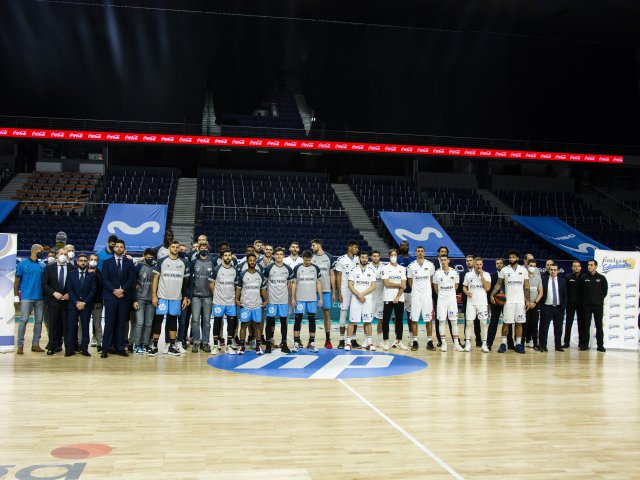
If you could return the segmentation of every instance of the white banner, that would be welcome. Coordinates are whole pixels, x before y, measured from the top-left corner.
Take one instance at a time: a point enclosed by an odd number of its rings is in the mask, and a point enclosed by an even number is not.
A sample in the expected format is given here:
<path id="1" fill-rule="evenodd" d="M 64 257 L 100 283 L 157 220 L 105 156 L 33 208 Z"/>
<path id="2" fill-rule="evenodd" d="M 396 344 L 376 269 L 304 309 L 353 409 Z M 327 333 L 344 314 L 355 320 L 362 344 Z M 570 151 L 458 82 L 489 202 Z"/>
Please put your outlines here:
<path id="1" fill-rule="evenodd" d="M 604 330 L 604 343 L 607 348 L 636 350 L 638 346 L 639 285 L 640 281 L 640 252 L 632 252 L 601 250 L 596 250 L 594 258 L 598 263 L 597 271 L 606 276 L 608 283 L 608 294 L 605 300 L 603 316 Z"/>
<path id="2" fill-rule="evenodd" d="M 10 352 L 14 351 L 15 338 L 14 337 L 15 327 L 14 288 L 16 265 L 17 243 L 17 234 L 0 234 L 0 353 Z"/>

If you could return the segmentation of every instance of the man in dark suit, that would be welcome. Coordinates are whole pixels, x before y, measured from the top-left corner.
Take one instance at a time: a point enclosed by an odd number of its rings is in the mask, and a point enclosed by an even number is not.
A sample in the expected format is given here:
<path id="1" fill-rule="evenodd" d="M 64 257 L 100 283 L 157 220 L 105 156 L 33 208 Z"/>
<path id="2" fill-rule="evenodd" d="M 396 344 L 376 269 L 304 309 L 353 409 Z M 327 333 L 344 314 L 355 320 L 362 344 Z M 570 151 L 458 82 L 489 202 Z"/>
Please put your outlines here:
<path id="1" fill-rule="evenodd" d="M 558 276 L 558 265 L 552 262 L 548 267 L 548 273 L 542 277 L 543 295 L 540 301 L 542 308 L 542 313 L 540 327 L 538 350 L 540 352 L 547 352 L 547 341 L 549 325 L 553 321 L 555 350 L 559 352 L 564 351 L 562 345 L 563 322 L 564 316 L 568 301 L 568 293 L 566 279 Z"/>
<path id="2" fill-rule="evenodd" d="M 65 326 L 67 314 L 67 305 L 69 298 L 67 291 L 68 279 L 68 275 L 74 268 L 67 264 L 66 250 L 62 248 L 57 251 L 56 258 L 56 262 L 49 264 L 45 269 L 42 276 L 42 285 L 45 304 L 48 310 L 49 324 L 49 347 L 47 351 L 47 355 L 52 355 L 62 350 L 62 342 Z M 70 350 L 65 353 L 73 352 Z"/>
<path id="3" fill-rule="evenodd" d="M 87 269 L 87 256 L 81 253 L 77 258 L 77 269 L 70 272 L 67 284 L 69 297 L 67 320 L 67 326 L 65 336 L 65 356 L 73 355 L 78 333 L 78 319 L 81 323 L 82 337 L 80 345 L 82 355 L 88 357 L 92 355 L 88 352 L 89 338 L 89 322 L 92 311 L 92 305 L 96 292 L 96 273 L 90 273 Z"/>
<path id="4" fill-rule="evenodd" d="M 135 286 L 136 278 L 133 261 L 125 257 L 125 242 L 119 238 L 114 245 L 114 256 L 104 261 L 101 272 L 103 288 L 103 297 L 105 308 L 105 326 L 103 336 L 102 351 L 101 358 L 107 358 L 109 350 L 112 344 L 112 339 L 115 334 L 116 355 L 127 356 L 124 343 L 124 325 L 128 320 L 130 307 L 135 298 Z"/>

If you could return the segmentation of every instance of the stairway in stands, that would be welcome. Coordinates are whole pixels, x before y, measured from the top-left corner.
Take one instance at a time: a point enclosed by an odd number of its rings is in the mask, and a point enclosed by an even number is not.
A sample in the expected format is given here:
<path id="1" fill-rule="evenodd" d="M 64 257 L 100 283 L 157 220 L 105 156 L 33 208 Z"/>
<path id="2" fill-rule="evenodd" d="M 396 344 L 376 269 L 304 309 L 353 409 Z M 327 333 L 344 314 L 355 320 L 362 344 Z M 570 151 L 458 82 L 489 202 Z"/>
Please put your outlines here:
<path id="1" fill-rule="evenodd" d="M 380 251 L 383 258 L 387 256 L 389 247 L 384 240 L 380 237 L 378 233 L 361 204 L 351 189 L 348 184 L 331 184 L 331 185 L 343 206 L 354 228 L 360 231 L 364 238 L 372 249 Z"/>
<path id="2" fill-rule="evenodd" d="M 194 228 L 196 212 L 197 192 L 197 178 L 180 178 L 178 181 L 176 196 L 171 223 L 171 228 L 173 231 L 175 240 L 186 245 L 190 248 L 194 238 Z"/>
<path id="3" fill-rule="evenodd" d="M 11 200 L 12 197 L 17 195 L 17 191 L 29 180 L 30 173 L 18 173 L 2 190 L 0 193 L 0 200 Z"/>

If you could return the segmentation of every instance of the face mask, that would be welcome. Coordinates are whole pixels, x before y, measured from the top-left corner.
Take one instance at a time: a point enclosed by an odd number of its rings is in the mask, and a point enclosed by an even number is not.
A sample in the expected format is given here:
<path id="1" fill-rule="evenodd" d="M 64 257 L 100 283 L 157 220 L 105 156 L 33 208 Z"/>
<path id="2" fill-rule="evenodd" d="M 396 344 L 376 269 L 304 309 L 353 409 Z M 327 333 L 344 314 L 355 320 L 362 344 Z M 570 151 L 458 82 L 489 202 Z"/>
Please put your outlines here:
<path id="1" fill-rule="evenodd" d="M 61 254 L 58 258 L 59 263 L 61 264 L 65 264 L 67 261 L 67 256 L 65 254 Z"/>
<path id="2" fill-rule="evenodd" d="M 201 250 L 199 253 L 201 257 L 207 257 L 209 253 L 209 251 L 207 250 Z"/>
<path id="3" fill-rule="evenodd" d="M 48 257 L 47 258 L 47 263 L 50 263 L 48 264 L 54 263 L 56 259 L 54 258 L 56 257 L 50 256 Z"/>
<path id="4" fill-rule="evenodd" d="M 148 265 L 153 265 L 154 260 L 152 259 L 145 259 L 145 263 Z"/>
<path id="5" fill-rule="evenodd" d="M 536 267 L 528 267 L 528 271 L 531 273 L 534 273 L 536 269 Z"/>
<path id="6" fill-rule="evenodd" d="M 393 255 L 389 257 L 391 258 L 390 259 L 391 263 L 395 264 L 397 261 L 397 256 Z"/>
<path id="7" fill-rule="evenodd" d="M 179 252 L 178 255 L 179 258 L 185 258 L 186 256 L 186 252 Z"/>
<path id="8" fill-rule="evenodd" d="M 73 251 L 69 251 L 67 254 L 68 259 L 71 260 L 75 257 L 75 252 Z"/>
<path id="9" fill-rule="evenodd" d="M 93 268 L 97 267 L 98 262 L 94 260 L 90 260 L 92 261 L 89 261 L 89 265 L 92 269 Z"/>

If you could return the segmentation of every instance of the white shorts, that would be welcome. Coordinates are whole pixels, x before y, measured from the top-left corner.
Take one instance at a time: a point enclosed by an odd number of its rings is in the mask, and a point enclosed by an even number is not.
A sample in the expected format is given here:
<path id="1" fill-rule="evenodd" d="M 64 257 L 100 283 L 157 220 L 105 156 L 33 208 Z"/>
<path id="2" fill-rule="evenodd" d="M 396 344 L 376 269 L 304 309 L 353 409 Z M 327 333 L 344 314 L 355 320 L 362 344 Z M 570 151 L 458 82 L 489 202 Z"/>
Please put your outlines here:
<path id="1" fill-rule="evenodd" d="M 482 322 L 482 321 L 487 322 L 488 318 L 488 305 L 474 305 L 468 302 L 467 301 L 466 312 L 466 320 L 473 320 L 477 319 Z"/>
<path id="2" fill-rule="evenodd" d="M 429 322 L 432 320 L 433 304 L 432 296 L 429 292 L 429 294 L 420 295 L 416 294 L 411 295 L 411 311 L 413 312 L 413 316 L 412 320 L 418 322 L 421 314 L 424 322 Z"/>
<path id="3" fill-rule="evenodd" d="M 457 322 L 458 316 L 458 307 L 457 302 L 455 298 L 448 300 L 438 298 L 437 305 L 437 317 L 439 321 L 451 320 Z"/>
<path id="4" fill-rule="evenodd" d="M 405 292 L 404 295 L 404 308 L 406 312 L 411 313 L 412 309 L 411 303 L 412 293 L 409 293 Z"/>
<path id="5" fill-rule="evenodd" d="M 504 324 L 524 323 L 526 322 L 525 305 L 521 303 L 505 303 L 503 310 Z"/>
<path id="6" fill-rule="evenodd" d="M 383 315 L 384 303 L 382 299 L 382 295 L 378 298 L 374 298 L 373 301 L 373 306 L 372 313 L 373 317 L 380 320 L 383 319 Z"/>
<path id="7" fill-rule="evenodd" d="M 351 303 L 350 308 L 350 315 L 349 319 L 350 323 L 358 323 L 362 322 L 367 323 L 371 323 L 372 319 L 372 307 L 373 307 L 371 299 L 367 299 L 364 303 L 360 302 L 357 298 L 354 297 Z"/>
<path id="8" fill-rule="evenodd" d="M 352 293 L 347 287 L 346 291 L 345 289 L 341 287 L 341 293 L 343 301 L 340 304 L 340 310 L 342 311 L 348 311 L 351 303 L 352 296 Z"/>

